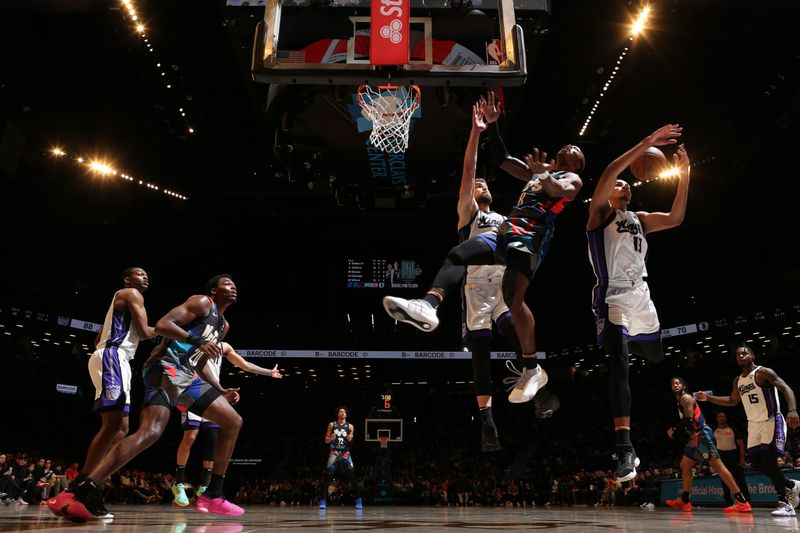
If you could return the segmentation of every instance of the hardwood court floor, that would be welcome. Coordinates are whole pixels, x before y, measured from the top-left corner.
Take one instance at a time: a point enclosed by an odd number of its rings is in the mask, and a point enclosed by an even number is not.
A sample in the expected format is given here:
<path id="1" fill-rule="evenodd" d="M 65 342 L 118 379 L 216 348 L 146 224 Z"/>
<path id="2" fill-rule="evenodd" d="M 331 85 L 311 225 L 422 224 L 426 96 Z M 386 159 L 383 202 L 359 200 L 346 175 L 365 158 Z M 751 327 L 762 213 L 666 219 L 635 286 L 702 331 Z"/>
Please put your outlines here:
<path id="1" fill-rule="evenodd" d="M 109 506 L 109 510 L 116 515 L 113 521 L 78 524 L 54 517 L 45 507 L 0 506 L 0 531 L 40 531 L 126 533 L 230 533 L 325 531 L 335 533 L 350 531 L 382 531 L 423 533 L 447 531 L 490 532 L 550 530 L 568 532 L 603 532 L 620 531 L 650 533 L 659 532 L 702 533 L 723 532 L 798 532 L 798 521 L 794 518 L 775 519 L 771 517 L 768 509 L 758 509 L 751 515 L 726 516 L 721 509 L 698 509 L 692 512 L 682 512 L 669 509 L 643 510 L 636 508 L 541 508 L 529 509 L 404 507 L 367 507 L 361 512 L 345 506 L 322 511 L 312 507 L 290 508 L 250 506 L 240 519 L 210 518 L 190 509 L 164 505 L 152 506 Z"/>

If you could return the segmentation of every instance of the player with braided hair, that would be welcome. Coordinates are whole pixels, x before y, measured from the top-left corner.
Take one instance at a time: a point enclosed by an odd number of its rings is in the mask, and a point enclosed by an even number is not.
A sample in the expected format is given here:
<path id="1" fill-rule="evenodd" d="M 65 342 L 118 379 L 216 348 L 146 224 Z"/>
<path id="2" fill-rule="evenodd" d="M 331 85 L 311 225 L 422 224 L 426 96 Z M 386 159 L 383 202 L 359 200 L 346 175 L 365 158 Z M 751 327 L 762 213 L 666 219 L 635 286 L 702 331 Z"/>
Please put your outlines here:
<path id="1" fill-rule="evenodd" d="M 721 478 L 734 495 L 734 503 L 723 510 L 728 513 L 752 512 L 751 506 L 742 493 L 731 474 L 722 462 L 714 442 L 713 435 L 703 416 L 694 398 L 690 393 L 684 379 L 679 377 L 672 377 L 671 382 L 672 391 L 677 400 L 681 422 L 689 438 L 684 450 L 680 465 L 682 473 L 683 490 L 680 496 L 673 500 L 666 500 L 666 505 L 685 511 L 691 511 L 692 507 L 690 499 L 693 476 L 692 469 L 697 462 L 706 462 L 718 472 Z M 676 428 L 674 427 L 667 430 L 669 438 L 673 438 Z"/>

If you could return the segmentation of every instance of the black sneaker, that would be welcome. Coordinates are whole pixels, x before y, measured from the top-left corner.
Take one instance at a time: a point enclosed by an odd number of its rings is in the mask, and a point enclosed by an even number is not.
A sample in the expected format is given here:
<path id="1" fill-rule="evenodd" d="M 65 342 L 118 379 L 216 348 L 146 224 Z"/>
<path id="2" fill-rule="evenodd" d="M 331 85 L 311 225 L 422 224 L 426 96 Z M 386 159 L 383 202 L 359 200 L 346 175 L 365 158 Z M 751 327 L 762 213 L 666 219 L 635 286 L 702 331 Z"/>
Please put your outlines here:
<path id="1" fill-rule="evenodd" d="M 557 396 L 551 393 L 547 389 L 543 389 L 534 397 L 535 411 L 535 417 L 541 419 L 546 419 L 552 417 L 555 412 L 560 408 L 560 402 Z"/>
<path id="2" fill-rule="evenodd" d="M 615 474 L 617 481 L 621 483 L 636 478 L 636 469 L 639 465 L 640 461 L 632 447 L 628 446 L 618 446 L 615 456 L 617 463 Z"/>
<path id="3" fill-rule="evenodd" d="M 102 496 L 100 491 L 92 481 L 86 481 L 75 487 L 75 499 L 82 503 L 86 510 L 96 519 L 112 519 L 113 515 L 105 508 Z M 75 513 L 80 518 L 87 518 L 80 515 L 83 514 L 79 512 Z"/>
<path id="4" fill-rule="evenodd" d="M 502 447 L 500 443 L 496 427 L 487 425 L 482 425 L 481 433 L 482 437 L 481 444 L 481 448 L 482 452 L 494 452 L 502 450 Z"/>

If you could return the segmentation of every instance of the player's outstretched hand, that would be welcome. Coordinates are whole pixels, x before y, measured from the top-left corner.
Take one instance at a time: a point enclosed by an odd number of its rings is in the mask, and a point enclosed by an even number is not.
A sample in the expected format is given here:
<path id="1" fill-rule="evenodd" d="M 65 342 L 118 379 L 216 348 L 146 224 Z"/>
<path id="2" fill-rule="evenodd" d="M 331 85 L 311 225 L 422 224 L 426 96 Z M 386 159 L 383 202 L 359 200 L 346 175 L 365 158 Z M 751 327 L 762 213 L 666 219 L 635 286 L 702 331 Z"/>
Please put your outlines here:
<path id="1" fill-rule="evenodd" d="M 668 124 L 658 129 L 645 139 L 645 143 L 651 146 L 659 146 L 675 144 L 678 142 L 674 137 L 679 137 L 682 133 L 682 127 L 677 124 Z"/>
<path id="2" fill-rule="evenodd" d="M 484 106 L 483 114 L 487 125 L 496 122 L 499 118 L 502 111 L 500 103 L 496 99 L 495 95 L 493 91 L 488 91 L 487 98 L 485 101 L 481 95 L 480 101 Z"/>
<path id="3" fill-rule="evenodd" d="M 690 166 L 690 162 L 688 154 L 685 148 L 684 144 L 680 144 L 675 154 L 673 154 L 673 160 L 675 167 L 682 173 L 680 174 L 688 176 Z"/>
<path id="4" fill-rule="evenodd" d="M 549 169 L 553 167 L 555 163 L 555 161 L 551 159 L 548 163 L 547 157 L 547 153 L 534 147 L 531 154 L 525 155 L 523 158 L 528 167 L 531 169 L 532 174 L 540 174 L 549 171 Z"/>
<path id="5" fill-rule="evenodd" d="M 274 378 L 279 379 L 283 378 L 283 376 L 279 370 L 278 368 L 278 364 L 276 363 L 275 367 L 271 370 L 271 377 Z"/>
<path id="6" fill-rule="evenodd" d="M 485 108 L 485 104 L 482 100 L 480 102 L 473 104 L 473 117 L 472 126 L 473 130 L 478 132 L 482 132 L 486 130 L 488 126 L 484 116 Z"/>
<path id="7" fill-rule="evenodd" d="M 699 401 L 708 401 L 708 396 L 705 392 L 699 391 L 695 393 L 695 399 Z"/>

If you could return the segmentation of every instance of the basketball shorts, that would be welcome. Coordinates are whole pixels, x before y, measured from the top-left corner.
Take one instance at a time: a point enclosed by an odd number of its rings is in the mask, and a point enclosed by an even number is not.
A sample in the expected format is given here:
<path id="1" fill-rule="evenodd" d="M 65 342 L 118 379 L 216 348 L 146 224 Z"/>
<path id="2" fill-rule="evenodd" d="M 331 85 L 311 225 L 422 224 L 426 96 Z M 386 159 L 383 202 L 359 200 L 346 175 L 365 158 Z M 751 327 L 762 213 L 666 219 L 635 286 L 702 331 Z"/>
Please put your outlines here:
<path id="1" fill-rule="evenodd" d="M 335 470 L 337 466 L 342 468 L 353 469 L 354 467 L 352 456 L 349 451 L 338 451 L 331 449 L 326 466 L 327 469 Z"/>
<path id="2" fill-rule="evenodd" d="M 785 448 L 787 429 L 786 423 L 782 414 L 778 413 L 773 417 L 764 421 L 748 421 L 748 435 L 747 448 L 748 454 L 771 449 L 778 455 L 783 455 Z"/>
<path id="3" fill-rule="evenodd" d="M 130 410 L 131 370 L 129 362 L 130 358 L 128 353 L 113 346 L 107 346 L 106 348 L 95 350 L 90 357 L 88 363 L 88 368 L 92 382 L 95 388 L 95 401 L 93 405 L 93 411 L 99 413 L 114 411 L 120 411 L 127 414 Z"/>
<path id="4" fill-rule="evenodd" d="M 706 462 L 710 459 L 720 457 L 713 438 L 713 432 L 707 427 L 699 430 L 687 443 L 683 451 L 683 455 L 697 462 Z"/>
<path id="5" fill-rule="evenodd" d="M 468 331 L 491 330 L 493 321 L 497 321 L 501 316 L 509 311 L 504 301 L 502 293 L 502 283 L 503 267 L 492 266 L 478 268 L 485 268 L 494 269 L 494 272 L 488 272 L 491 276 L 472 275 L 468 276 L 464 288 L 465 327 Z"/>
<path id="6" fill-rule="evenodd" d="M 216 423 L 197 415 L 189 411 L 185 411 L 181 410 L 181 426 L 184 431 L 193 430 L 198 430 L 201 428 L 216 428 L 220 427 Z"/>
<path id="7" fill-rule="evenodd" d="M 151 366 L 144 367 L 143 373 L 145 388 L 145 395 L 143 406 L 154 405 L 162 405 L 166 407 L 176 407 L 183 411 L 190 411 L 201 416 L 206 409 L 220 394 L 216 389 L 183 367 L 175 366 L 169 359 L 163 358 L 158 360 Z"/>
<path id="8" fill-rule="evenodd" d="M 635 287 L 609 287 L 602 285 L 596 285 L 593 291 L 593 310 L 596 320 L 598 339 L 602 336 L 606 328 L 612 325 L 620 326 L 624 335 L 631 341 L 655 340 L 660 338 L 660 324 L 655 306 L 650 298 L 649 286 L 644 280 Z"/>
<path id="9" fill-rule="evenodd" d="M 498 231 L 496 254 L 496 263 L 505 264 L 507 268 L 526 275 L 527 277 L 532 278 L 537 268 L 546 255 L 553 233 L 553 227 L 543 223 L 539 220 L 514 217 L 509 217 L 501 225 Z"/>

